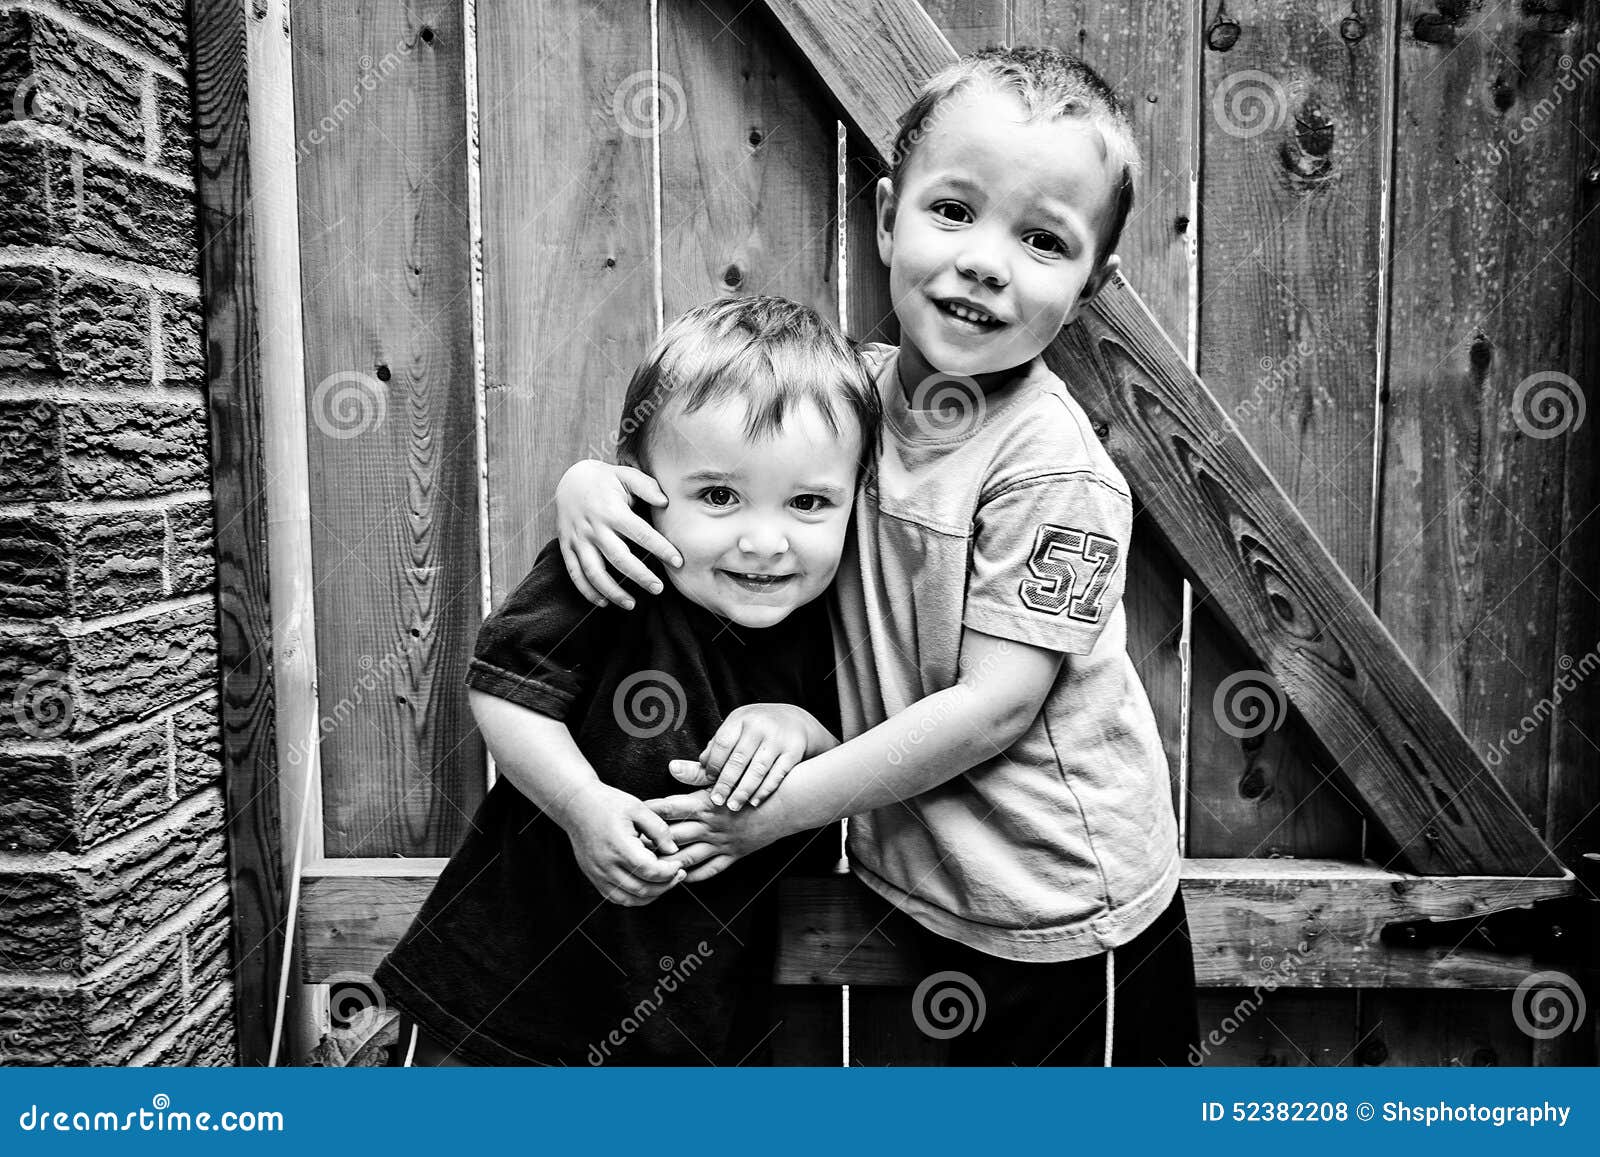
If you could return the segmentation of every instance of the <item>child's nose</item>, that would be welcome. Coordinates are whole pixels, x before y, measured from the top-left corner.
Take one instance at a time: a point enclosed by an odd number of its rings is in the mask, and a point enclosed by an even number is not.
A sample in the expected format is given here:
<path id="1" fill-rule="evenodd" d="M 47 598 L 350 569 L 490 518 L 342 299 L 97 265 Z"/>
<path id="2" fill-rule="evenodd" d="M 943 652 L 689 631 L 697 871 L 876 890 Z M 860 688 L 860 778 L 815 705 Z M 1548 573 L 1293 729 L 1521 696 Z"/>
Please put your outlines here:
<path id="1" fill-rule="evenodd" d="M 780 532 L 776 533 L 772 532 L 752 533 L 748 532 L 738 538 L 738 546 L 741 552 L 758 556 L 781 555 L 788 551 L 789 545 L 785 536 Z"/>
<path id="2" fill-rule="evenodd" d="M 1003 287 L 1008 281 L 1003 264 L 988 247 L 970 246 L 956 258 L 958 270 L 964 275 L 993 288 Z"/>

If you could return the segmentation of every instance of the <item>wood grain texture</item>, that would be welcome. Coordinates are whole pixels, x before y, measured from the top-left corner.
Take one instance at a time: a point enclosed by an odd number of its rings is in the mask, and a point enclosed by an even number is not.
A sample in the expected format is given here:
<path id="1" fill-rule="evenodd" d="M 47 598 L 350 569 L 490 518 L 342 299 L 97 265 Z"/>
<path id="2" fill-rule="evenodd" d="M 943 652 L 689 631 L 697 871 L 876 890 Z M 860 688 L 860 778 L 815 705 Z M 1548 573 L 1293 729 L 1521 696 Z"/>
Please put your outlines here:
<path id="1" fill-rule="evenodd" d="M 485 774 L 460 686 L 478 616 L 478 548 L 461 10 L 443 0 L 405 6 L 350 2 L 299 9 L 295 25 L 295 105 L 302 150 L 298 164 L 313 548 L 317 573 L 317 642 L 325 849 L 328 855 L 438 855 L 454 850 L 483 791 Z"/>
<path id="2" fill-rule="evenodd" d="M 1205 161 L 1198 196 L 1200 236 L 1198 366 L 1200 375 L 1346 574 L 1360 585 L 1370 570 L 1371 471 L 1379 316 L 1378 278 L 1387 75 L 1392 52 L 1392 24 L 1383 12 L 1349 24 L 1336 4 L 1302 0 L 1287 6 L 1256 3 L 1210 9 L 1200 29 L 1200 147 Z M 1277 719 L 1280 726 L 1243 738 L 1226 725 L 1235 679 L 1258 685 L 1254 656 L 1229 638 L 1212 601 L 1201 597 L 1196 617 L 1191 740 L 1193 768 L 1190 855 L 1360 856 L 1363 850 L 1361 814 L 1325 750 L 1296 712 Z"/>
<path id="3" fill-rule="evenodd" d="M 649 7 L 622 0 L 483 5 L 478 9 L 488 471 L 490 571 L 495 602 L 507 596 L 554 532 L 553 488 L 566 468 L 580 457 L 610 458 L 626 382 L 656 334 L 652 173 L 653 93 Z"/>
<path id="4" fill-rule="evenodd" d="M 1201 985 L 1306 988 L 1369 986 L 1472 988 L 1514 988 L 1536 965 L 1527 957 L 1456 947 L 1403 948 L 1381 944 L 1377 935 L 1386 924 L 1417 920 L 1462 920 L 1575 892 L 1572 880 L 1420 877 L 1337 861 L 1275 859 L 1191 860 L 1184 861 L 1183 886 Z M 774 977 L 780 984 L 885 987 L 913 985 L 927 972 L 882 930 L 880 908 L 853 876 L 792 878 L 783 885 L 783 931 Z M 305 976 L 308 982 L 342 970 L 370 973 L 421 905 L 442 862 L 374 860 L 308 867 L 303 892 Z M 852 1033 L 860 1023 L 852 1006 Z"/>
<path id="5" fill-rule="evenodd" d="M 662 4 L 658 11 L 663 100 L 660 146 L 662 193 L 662 284 L 666 320 L 715 297 L 746 293 L 773 293 L 808 304 L 831 322 L 838 312 L 835 122 L 791 48 L 768 34 L 764 23 L 737 0 Z"/>
<path id="6" fill-rule="evenodd" d="M 277 966 L 285 947 L 286 896 L 280 823 L 273 681 L 273 646 L 266 549 L 268 512 L 262 454 L 261 398 L 264 387 L 258 343 L 263 318 L 255 292 L 255 253 L 245 14 L 241 5 L 223 0 L 204 0 L 194 6 L 192 30 L 195 78 L 195 152 L 200 241 L 200 277 L 207 343 L 206 356 L 217 567 L 219 700 L 223 783 L 226 799 L 235 1021 L 241 1065 L 261 1065 L 267 1062 L 272 1030 L 270 1008 L 277 991 Z"/>
<path id="7" fill-rule="evenodd" d="M 1398 64 L 1400 116 L 1396 140 L 1389 394 L 1382 482 L 1380 612 L 1390 630 L 1516 801 L 1569 864 L 1582 849 L 1563 837 L 1595 806 L 1597 751 L 1572 726 L 1596 702 L 1590 681 L 1563 669 L 1596 647 L 1593 538 L 1586 543 L 1564 491 L 1576 485 L 1585 514 L 1594 510 L 1595 457 L 1582 452 L 1594 422 L 1549 438 L 1531 401 L 1518 404 L 1518 385 L 1540 372 L 1569 374 L 1570 387 L 1557 382 L 1557 413 L 1594 379 L 1577 372 L 1583 303 L 1595 300 L 1576 249 L 1582 156 L 1593 158 L 1594 121 L 1579 120 L 1581 102 L 1572 63 L 1594 45 L 1576 22 L 1523 4 L 1489 2 L 1456 20 L 1432 4 L 1403 3 Z M 1366 1015 L 1383 1029 L 1392 1063 L 1530 1063 L 1532 1042 L 1512 1023 L 1510 1003 L 1489 1005 L 1421 992 L 1405 1002 L 1382 996 L 1367 1003 Z M 1562 620 L 1574 625 L 1587 613 L 1586 637 L 1562 636 Z M 1590 550 L 1587 571 L 1560 556 Z M 1554 101 L 1553 115 L 1535 111 L 1542 101 Z M 1541 1063 L 1563 1059 L 1541 1047 Z"/>
<path id="8" fill-rule="evenodd" d="M 1531 397 L 1517 399 L 1518 384 L 1541 372 L 1566 372 L 1570 365 L 1574 295 L 1572 191 L 1579 186 L 1573 125 L 1561 115 L 1523 135 L 1517 126 L 1537 102 L 1555 95 L 1562 54 L 1582 55 L 1575 24 L 1553 32 L 1539 15 L 1511 2 L 1490 2 L 1459 25 L 1435 19 L 1431 5 L 1404 4 L 1400 65 L 1401 123 L 1397 141 L 1390 395 L 1383 491 L 1381 611 L 1385 622 L 1476 748 L 1497 761 L 1493 770 L 1524 812 L 1544 822 L 1552 729 L 1541 721 L 1509 743 L 1506 738 L 1549 692 L 1556 672 L 1554 646 L 1564 470 L 1570 439 L 1541 436 Z"/>

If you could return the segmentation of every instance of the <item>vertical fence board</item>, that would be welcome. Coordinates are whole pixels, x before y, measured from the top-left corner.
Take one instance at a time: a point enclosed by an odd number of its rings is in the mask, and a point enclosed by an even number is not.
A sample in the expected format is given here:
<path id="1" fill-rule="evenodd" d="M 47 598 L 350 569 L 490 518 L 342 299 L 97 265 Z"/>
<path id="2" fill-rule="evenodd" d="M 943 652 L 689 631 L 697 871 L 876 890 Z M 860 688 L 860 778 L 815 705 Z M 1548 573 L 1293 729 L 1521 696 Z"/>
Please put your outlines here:
<path id="1" fill-rule="evenodd" d="M 1259 3 L 1208 7 L 1201 28 L 1201 227 L 1199 372 L 1357 585 L 1367 564 L 1379 233 L 1387 22 L 1371 13 L 1358 39 L 1342 38 L 1340 5 L 1300 0 L 1289 8 Z M 1261 681 L 1226 682 L 1257 666 L 1228 638 L 1203 596 L 1195 600 L 1190 855 L 1359 855 L 1359 814 L 1342 796 L 1318 745 L 1292 712 L 1281 728 L 1242 738 L 1244 689 Z"/>
<path id="2" fill-rule="evenodd" d="M 510 593 L 554 531 L 553 488 L 563 472 L 578 456 L 610 457 L 627 379 L 654 337 L 651 23 L 647 4 L 617 0 L 594 3 L 484 4 L 478 11 L 484 270 L 485 362 L 491 580 L 496 602 Z"/>
<path id="3" fill-rule="evenodd" d="M 830 321 L 837 316 L 836 130 L 833 117 L 807 80 L 804 65 L 745 4 L 731 0 L 691 0 L 659 6 L 662 85 L 662 285 L 667 320 L 715 296 L 746 292 L 778 294 L 809 304 Z"/>
<path id="4" fill-rule="evenodd" d="M 403 9 L 375 2 L 300 8 L 296 14 L 294 63 L 301 159 L 299 179 L 313 546 L 317 563 L 317 646 L 326 851 L 329 855 L 446 855 L 458 842 L 484 782 L 476 743 L 462 743 L 469 724 L 459 687 L 476 612 L 478 579 L 465 150 L 460 6 L 433 0 Z"/>
<path id="5" fill-rule="evenodd" d="M 1547 715 L 1536 716 L 1520 744 L 1505 739 L 1550 694 L 1555 677 L 1563 481 L 1571 435 L 1546 437 L 1530 394 L 1520 406 L 1515 391 L 1533 375 L 1571 367 L 1575 283 L 1573 195 L 1579 187 L 1575 96 L 1559 92 L 1563 54 L 1582 55 L 1577 24 L 1505 0 L 1491 1 L 1456 19 L 1416 1 L 1402 5 L 1396 154 L 1389 406 L 1383 476 L 1379 607 L 1383 619 L 1526 814 L 1544 824 L 1553 729 Z M 1438 1057 L 1496 1056 L 1501 1064 L 1529 1064 L 1529 1041 L 1514 1029 L 1510 999 L 1490 1003 L 1457 993 L 1381 993 L 1366 1001 L 1370 1020 L 1401 1026 L 1387 1035 L 1394 1063 L 1440 1063 Z M 1535 111 L 1546 98 L 1561 101 L 1555 116 Z"/>
<path id="6" fill-rule="evenodd" d="M 661 280 L 666 320 L 715 297 L 740 293 L 771 293 L 802 301 L 833 323 L 838 311 L 837 130 L 827 101 L 820 99 L 803 64 L 741 0 L 675 0 L 658 7 L 662 203 Z M 771 1043 L 777 1064 L 840 1064 L 842 1059 L 842 995 L 836 988 L 807 989 L 784 986 L 775 995 L 780 1023 Z M 819 861 L 831 865 L 837 825 L 815 835 Z"/>

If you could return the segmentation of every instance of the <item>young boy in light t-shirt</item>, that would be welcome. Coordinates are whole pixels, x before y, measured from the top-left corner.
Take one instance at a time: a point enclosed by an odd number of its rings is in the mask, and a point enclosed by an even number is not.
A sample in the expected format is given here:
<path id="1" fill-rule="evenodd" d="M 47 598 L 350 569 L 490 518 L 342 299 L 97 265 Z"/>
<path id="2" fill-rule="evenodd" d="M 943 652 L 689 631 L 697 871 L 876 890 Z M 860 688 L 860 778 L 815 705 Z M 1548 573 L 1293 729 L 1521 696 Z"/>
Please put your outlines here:
<path id="1" fill-rule="evenodd" d="M 836 581 L 834 627 L 845 744 L 791 767 L 730 723 L 682 774 L 716 778 L 708 790 L 650 803 L 671 826 L 689 881 L 706 878 L 771 840 L 851 815 L 848 850 L 853 871 L 890 906 L 891 938 L 907 936 L 926 970 L 963 972 L 982 995 L 984 1019 L 951 1040 L 953 1063 L 1181 1064 L 1197 1036 L 1192 954 L 1179 884 L 1179 852 L 1165 759 L 1147 697 L 1127 653 L 1123 596 L 1132 518 L 1130 491 L 1067 388 L 1039 355 L 1119 266 L 1114 250 L 1130 206 L 1138 149 L 1117 98 L 1083 62 L 1050 48 L 977 52 L 933 79 L 900 123 L 893 174 L 878 184 L 878 238 L 903 344 L 868 348 L 886 412 L 878 470 L 856 503 L 854 534 Z M 649 575 L 621 542 L 623 536 L 670 561 L 673 549 L 627 511 L 629 500 L 666 501 L 646 476 L 590 462 L 572 468 L 557 495 L 568 572 L 599 601 L 628 598 L 606 572 L 604 558 L 642 584 Z"/>

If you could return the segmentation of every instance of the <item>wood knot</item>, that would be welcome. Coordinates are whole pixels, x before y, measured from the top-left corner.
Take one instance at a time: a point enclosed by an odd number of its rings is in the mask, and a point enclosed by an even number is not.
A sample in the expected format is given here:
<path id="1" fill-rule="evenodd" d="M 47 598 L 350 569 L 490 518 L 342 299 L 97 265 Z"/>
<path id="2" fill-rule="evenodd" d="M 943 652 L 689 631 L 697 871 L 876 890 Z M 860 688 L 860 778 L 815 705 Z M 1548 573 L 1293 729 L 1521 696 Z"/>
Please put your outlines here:
<path id="1" fill-rule="evenodd" d="M 387 382 L 391 380 L 391 370 L 387 364 L 380 364 L 376 366 L 375 373 L 379 381 L 383 382 Z"/>
<path id="2" fill-rule="evenodd" d="M 1219 11 L 1219 17 L 1207 31 L 1207 44 L 1210 49 L 1219 52 L 1227 52 L 1237 44 L 1242 27 Z"/>
<path id="3" fill-rule="evenodd" d="M 1339 29 L 1341 37 L 1348 43 L 1353 44 L 1357 43 L 1364 38 L 1366 31 L 1364 21 L 1356 14 L 1352 12 L 1341 21 Z"/>
<path id="4" fill-rule="evenodd" d="M 1361 1065 L 1368 1066 L 1382 1065 L 1389 1058 L 1389 1051 L 1385 1042 L 1381 1039 L 1374 1037 L 1364 1042 L 1358 1051 L 1358 1061 Z"/>
<path id="5" fill-rule="evenodd" d="M 722 280 L 729 289 L 738 289 L 744 280 L 743 273 L 736 264 L 730 264 L 724 272 Z"/>
<path id="6" fill-rule="evenodd" d="M 748 136 L 748 142 L 753 147 L 760 147 L 764 138 L 763 134 L 759 128 L 752 128 Z"/>

